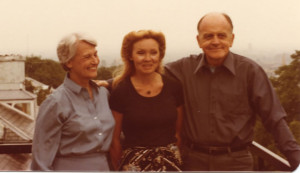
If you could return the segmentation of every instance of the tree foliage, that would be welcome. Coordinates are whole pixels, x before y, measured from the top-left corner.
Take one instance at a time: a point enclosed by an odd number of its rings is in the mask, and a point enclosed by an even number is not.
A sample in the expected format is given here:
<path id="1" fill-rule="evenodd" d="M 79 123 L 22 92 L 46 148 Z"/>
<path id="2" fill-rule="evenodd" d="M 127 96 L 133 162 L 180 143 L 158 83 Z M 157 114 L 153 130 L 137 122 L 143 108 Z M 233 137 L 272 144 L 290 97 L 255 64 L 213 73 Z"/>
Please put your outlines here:
<path id="1" fill-rule="evenodd" d="M 26 80 L 24 81 L 25 89 L 28 91 L 37 95 L 37 105 L 40 105 L 46 98 L 51 92 L 51 88 L 45 89 L 44 89 L 41 87 L 37 87 L 33 86 L 32 82 L 28 80 Z"/>
<path id="2" fill-rule="evenodd" d="M 103 66 L 99 68 L 98 71 L 98 76 L 95 78 L 98 80 L 107 80 L 112 78 L 115 76 L 113 76 L 115 71 L 119 68 L 119 66 L 115 66 L 107 67 Z"/>
<path id="3" fill-rule="evenodd" d="M 35 93 L 36 88 L 33 86 L 31 81 L 27 80 L 24 81 L 25 89 L 26 90 L 32 93 Z"/>
<path id="4" fill-rule="evenodd" d="M 300 144 L 300 51 L 296 51 L 295 53 L 291 55 L 292 61 L 290 64 L 281 66 L 275 71 L 275 76 L 271 77 L 270 79 L 277 94 L 281 103 L 285 110 L 287 114 L 287 118 L 286 119 L 293 134 L 298 143 Z M 284 157 L 279 151 L 275 144 L 274 139 L 265 129 L 262 124 L 261 121 L 257 121 L 255 128 L 255 133 L 254 140 L 277 154 Z M 265 162 L 265 170 L 277 170 L 271 165 Z"/>
<path id="5" fill-rule="evenodd" d="M 25 66 L 25 72 L 26 76 L 28 76 L 42 83 L 50 86 L 54 88 L 57 88 L 63 81 L 66 73 L 58 62 L 48 59 L 42 59 L 39 57 L 34 56 L 32 57 L 26 57 Z"/>
<path id="6" fill-rule="evenodd" d="M 38 89 L 37 98 L 37 104 L 39 105 L 46 99 L 49 94 L 51 94 L 50 89 L 40 89 L 39 91 Z"/>
<path id="7" fill-rule="evenodd" d="M 291 122 L 295 120 L 300 120 L 300 51 L 295 51 L 297 52 L 291 55 L 292 61 L 290 64 L 279 67 L 275 72 L 276 76 L 272 77 L 271 76 L 271 81 L 273 84 L 278 95 L 282 105 L 286 111 L 288 116 L 287 119 L 288 122 Z"/>

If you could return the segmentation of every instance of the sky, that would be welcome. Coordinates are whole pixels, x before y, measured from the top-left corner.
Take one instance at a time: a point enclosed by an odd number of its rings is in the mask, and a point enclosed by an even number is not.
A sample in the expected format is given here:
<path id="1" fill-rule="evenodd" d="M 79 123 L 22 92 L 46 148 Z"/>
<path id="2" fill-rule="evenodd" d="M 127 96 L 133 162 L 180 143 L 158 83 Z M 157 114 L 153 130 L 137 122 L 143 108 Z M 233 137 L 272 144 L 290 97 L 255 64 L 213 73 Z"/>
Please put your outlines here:
<path id="1" fill-rule="evenodd" d="M 233 46 L 231 50 L 242 55 L 264 59 L 280 54 L 292 55 L 296 50 L 300 50 L 300 0 L 203 0 L 0 0 L 0 55 L 7 54 L 19 54 L 25 56 L 31 56 L 31 55 L 58 60 L 56 53 L 56 48 L 59 41 L 63 36 L 75 32 L 81 32 L 86 33 L 94 37 L 98 42 L 98 52 L 103 65 L 110 65 L 116 62 L 120 62 L 120 51 L 123 38 L 128 32 L 144 29 L 151 29 L 165 33 L 167 47 L 166 52 L 165 61 L 171 61 L 194 54 L 203 52 L 198 46 L 196 39 L 197 32 L 196 26 L 200 18 L 207 13 L 212 12 L 225 12 L 230 16 L 233 22 L 235 38 Z"/>

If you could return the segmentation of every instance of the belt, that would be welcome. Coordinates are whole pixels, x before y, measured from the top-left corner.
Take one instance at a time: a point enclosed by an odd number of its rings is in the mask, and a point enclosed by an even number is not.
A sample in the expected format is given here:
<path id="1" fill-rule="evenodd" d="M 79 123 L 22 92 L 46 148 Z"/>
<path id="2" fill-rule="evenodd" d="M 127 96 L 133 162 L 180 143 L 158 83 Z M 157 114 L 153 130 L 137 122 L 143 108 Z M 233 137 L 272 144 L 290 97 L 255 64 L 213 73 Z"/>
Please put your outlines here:
<path id="1" fill-rule="evenodd" d="M 214 155 L 228 154 L 232 152 L 240 151 L 248 149 L 249 145 L 250 145 L 249 143 L 238 146 L 233 146 L 235 147 L 229 146 L 225 147 L 215 146 L 203 146 L 196 143 L 192 143 L 192 142 L 185 141 L 184 144 L 189 148 L 193 150 L 207 154 Z"/>

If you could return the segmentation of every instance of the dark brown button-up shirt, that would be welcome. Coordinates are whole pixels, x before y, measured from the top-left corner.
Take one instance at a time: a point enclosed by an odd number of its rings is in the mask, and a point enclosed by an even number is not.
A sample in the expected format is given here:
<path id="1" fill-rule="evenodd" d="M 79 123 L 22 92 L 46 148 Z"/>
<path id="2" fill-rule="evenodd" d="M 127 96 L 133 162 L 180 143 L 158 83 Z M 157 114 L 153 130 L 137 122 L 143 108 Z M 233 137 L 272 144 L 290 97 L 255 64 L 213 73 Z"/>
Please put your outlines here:
<path id="1" fill-rule="evenodd" d="M 211 146 L 238 146 L 252 141 L 256 115 L 260 116 L 263 123 L 270 132 L 272 132 L 279 145 L 279 148 L 284 152 L 300 150 L 289 130 L 284 119 L 286 114 L 280 103 L 264 70 L 256 63 L 250 59 L 244 57 L 233 53 L 229 53 L 222 66 L 211 69 L 208 65 L 203 54 L 195 55 L 175 61 L 166 65 L 166 74 L 175 76 L 181 83 L 184 91 L 185 107 L 186 114 L 184 119 L 183 132 L 185 138 L 200 145 Z"/>

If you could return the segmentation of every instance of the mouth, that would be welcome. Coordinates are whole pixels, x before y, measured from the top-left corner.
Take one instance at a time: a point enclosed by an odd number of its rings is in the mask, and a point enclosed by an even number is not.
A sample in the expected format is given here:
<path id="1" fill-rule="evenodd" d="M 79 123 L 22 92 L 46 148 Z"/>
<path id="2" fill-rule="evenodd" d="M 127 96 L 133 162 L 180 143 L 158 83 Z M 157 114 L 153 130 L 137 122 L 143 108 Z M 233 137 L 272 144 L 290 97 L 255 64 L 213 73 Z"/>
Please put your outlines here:
<path id="1" fill-rule="evenodd" d="M 154 65 L 152 64 L 144 64 L 141 66 L 148 68 L 152 67 Z"/>
<path id="2" fill-rule="evenodd" d="M 223 48 L 209 48 L 210 51 L 218 51 L 223 50 Z"/>
<path id="3" fill-rule="evenodd" d="M 94 71 L 98 69 L 97 68 L 96 66 L 91 66 L 93 67 L 89 67 L 86 69 Z"/>

